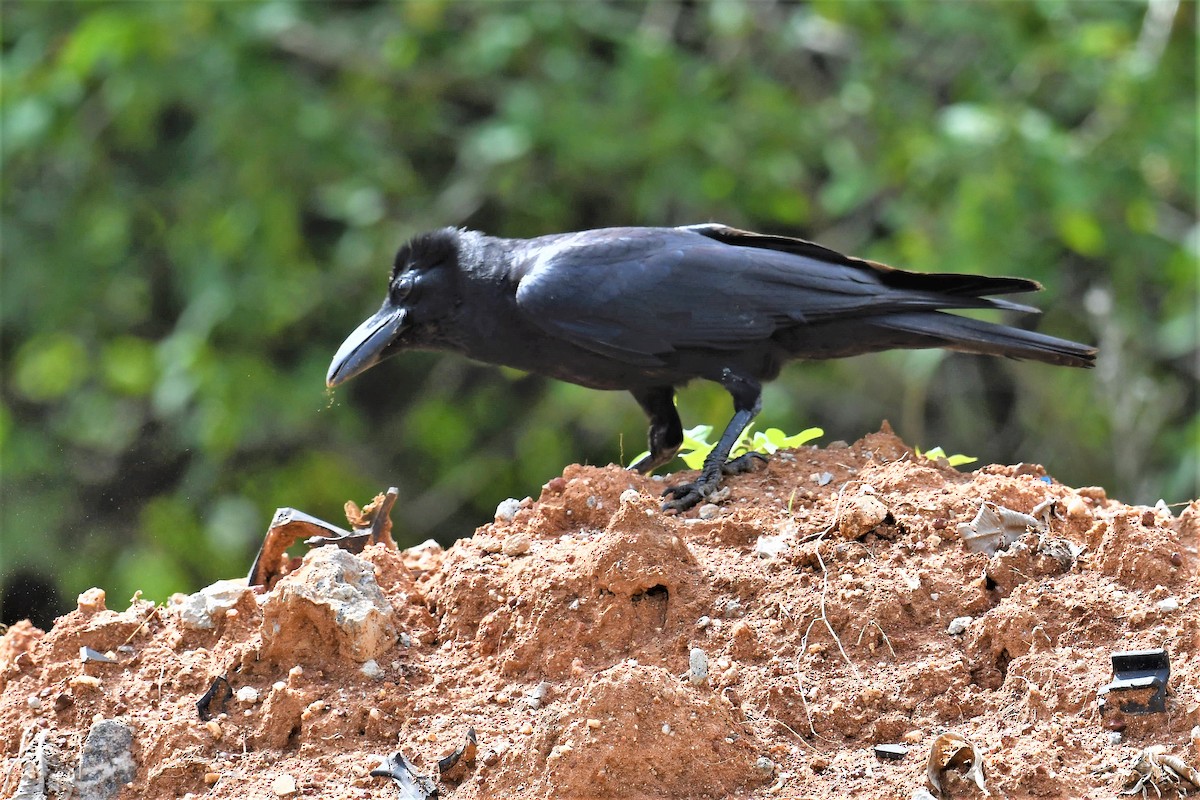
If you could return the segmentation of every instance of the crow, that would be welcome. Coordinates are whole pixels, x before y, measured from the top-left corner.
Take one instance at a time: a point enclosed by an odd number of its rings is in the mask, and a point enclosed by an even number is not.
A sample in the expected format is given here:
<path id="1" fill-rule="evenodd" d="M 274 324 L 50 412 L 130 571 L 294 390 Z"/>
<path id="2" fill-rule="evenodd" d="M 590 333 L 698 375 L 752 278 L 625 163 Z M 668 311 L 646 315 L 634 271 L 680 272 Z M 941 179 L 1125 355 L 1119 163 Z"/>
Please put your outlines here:
<path id="1" fill-rule="evenodd" d="M 1039 283 L 1021 278 L 915 273 L 848 256 L 803 239 L 744 231 L 716 223 L 676 227 L 621 227 L 548 235 L 530 239 L 504 239 L 453 227 L 418 235 L 397 251 L 382 308 L 353 331 L 336 352 L 326 377 L 332 388 L 404 349 L 447 351 L 596 389 L 629 391 L 649 417 L 649 452 L 631 467 L 646 474 L 671 460 L 683 442 L 682 425 L 674 403 L 675 390 L 695 378 L 718 382 L 732 395 L 734 414 L 695 480 L 668 487 L 663 510 L 682 512 L 713 494 L 724 475 L 745 471 L 751 463 L 747 456 L 728 461 L 731 449 L 761 408 L 762 384 L 775 378 L 787 361 L 837 358 L 898 348 L 940 348 L 1076 367 L 1093 367 L 1097 349 L 1067 340 L 948 313 L 944 309 L 996 309 L 1036 314 L 1038 309 L 990 296 L 1037 291 Z"/>

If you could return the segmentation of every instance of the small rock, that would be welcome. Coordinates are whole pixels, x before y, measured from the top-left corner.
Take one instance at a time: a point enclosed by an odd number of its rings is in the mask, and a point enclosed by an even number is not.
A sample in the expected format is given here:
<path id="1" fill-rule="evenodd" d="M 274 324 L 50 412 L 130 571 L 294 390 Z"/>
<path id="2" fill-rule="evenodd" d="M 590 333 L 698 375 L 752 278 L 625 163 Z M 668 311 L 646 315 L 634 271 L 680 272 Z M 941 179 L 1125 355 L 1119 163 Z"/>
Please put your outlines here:
<path id="1" fill-rule="evenodd" d="M 393 621 L 393 608 L 375 580 L 373 563 L 335 547 L 322 547 L 309 551 L 299 569 L 281 579 L 263 605 L 262 637 L 264 653 L 269 659 L 295 659 L 299 647 L 309 651 L 315 648 L 322 651 L 311 655 L 333 658 L 348 657 L 361 663 L 381 655 L 393 647 L 399 638 Z"/>
<path id="2" fill-rule="evenodd" d="M 856 539 L 866 534 L 885 522 L 890 513 L 887 507 L 873 496 L 864 494 L 851 498 L 847 501 L 839 519 L 839 531 L 842 536 L 848 539 Z"/>
<path id="3" fill-rule="evenodd" d="M 205 784 L 210 786 L 215 785 L 219 781 L 220 777 L 220 773 L 214 772 L 206 772 L 204 776 L 204 780 Z"/>
<path id="4" fill-rule="evenodd" d="M 717 516 L 719 512 L 719 507 L 715 504 L 711 503 L 707 503 L 700 506 L 697 513 L 701 519 L 711 519 Z"/>
<path id="5" fill-rule="evenodd" d="M 959 635 L 965 632 L 967 628 L 974 619 L 970 616 L 963 616 L 952 619 L 947 628 L 947 633 L 951 635 Z"/>
<path id="6" fill-rule="evenodd" d="M 1065 510 L 1069 518 L 1080 519 L 1090 516 L 1090 509 L 1086 501 L 1081 497 L 1077 495 L 1071 495 L 1067 501 Z"/>
<path id="7" fill-rule="evenodd" d="M 755 763 L 755 769 L 766 777 L 773 777 L 777 765 L 769 758 L 765 756 L 760 756 Z"/>
<path id="8" fill-rule="evenodd" d="M 704 615 L 699 618 L 696 623 L 696 627 L 700 630 L 704 630 L 712 623 L 712 619 L 708 615 Z"/>
<path id="9" fill-rule="evenodd" d="M 76 788 L 80 800 L 107 800 L 117 795 L 125 784 L 131 782 L 136 774 L 136 766 L 132 756 L 133 732 L 126 724 L 117 720 L 102 720 L 92 725 L 84 743 L 77 772 Z"/>
<path id="10" fill-rule="evenodd" d="M 622 504 L 629 502 L 636 502 L 641 495 L 636 489 L 629 488 L 622 492 L 619 499 Z"/>
<path id="11" fill-rule="evenodd" d="M 77 599 L 77 606 L 79 611 L 86 614 L 92 614 L 106 610 L 106 594 L 104 590 L 99 588 L 93 587 L 80 594 Z"/>
<path id="12" fill-rule="evenodd" d="M 254 687 L 250 686 L 244 686 L 239 688 L 235 696 L 237 701 L 243 704 L 250 705 L 256 704 L 260 698 L 258 690 Z"/>
<path id="13" fill-rule="evenodd" d="M 296 793 L 297 787 L 294 777 L 288 774 L 281 774 L 274 779 L 272 783 L 272 791 L 276 796 L 284 797 Z"/>
<path id="14" fill-rule="evenodd" d="M 818 486 L 825 486 L 832 482 L 834 475 L 827 471 L 817 476 L 817 481 Z"/>
<path id="15" fill-rule="evenodd" d="M 495 513 L 495 520 L 499 522 L 507 522 L 512 520 L 520 508 L 520 501 L 514 498 L 509 498 L 500 502 L 497 507 Z"/>
<path id="16" fill-rule="evenodd" d="M 501 550 L 504 555 L 511 557 L 527 553 L 531 547 L 531 542 L 530 538 L 527 534 L 522 533 L 509 536 L 503 541 Z"/>
<path id="17" fill-rule="evenodd" d="M 595 730 L 601 728 L 601 721 L 597 718 L 588 718 L 586 721 L 586 726 L 590 729 Z"/>
<path id="18" fill-rule="evenodd" d="M 1162 612 L 1166 613 L 1173 612 L 1179 609 L 1179 600 L 1172 596 L 1162 599 L 1156 603 L 1157 608 Z"/>
<path id="19" fill-rule="evenodd" d="M 367 677 L 373 679 L 377 680 L 383 677 L 383 670 L 375 659 L 369 659 L 360 666 L 360 672 Z"/>
<path id="20" fill-rule="evenodd" d="M 1111 746 L 1116 746 L 1120 744 L 1123 738 L 1122 733 L 1115 731 L 1111 731 L 1108 735 L 1108 744 Z"/>
<path id="21" fill-rule="evenodd" d="M 542 703 L 547 695 L 550 685 L 547 681 L 542 681 L 525 693 L 523 700 L 528 707 L 535 710 L 541 707 Z"/>
<path id="22" fill-rule="evenodd" d="M 223 735 L 223 730 L 220 724 L 217 720 L 208 720 L 205 725 L 206 728 L 214 740 L 219 741 Z"/>
<path id="23" fill-rule="evenodd" d="M 243 594 L 249 591 L 246 579 L 220 580 L 191 595 L 176 594 L 171 596 L 167 609 L 178 617 L 181 624 L 184 628 L 196 630 L 209 630 L 215 628 L 215 619 L 237 604 Z"/>
<path id="24" fill-rule="evenodd" d="M 767 559 L 776 557 L 783 552 L 786 547 L 789 540 L 793 538 L 790 533 L 775 535 L 760 535 L 757 540 L 755 547 L 754 553 L 758 558 Z"/>
<path id="25" fill-rule="evenodd" d="M 688 678 L 693 685 L 698 685 L 702 684 L 707 680 L 708 674 L 708 659 L 704 651 L 699 648 L 691 648 L 689 656 L 689 665 Z"/>

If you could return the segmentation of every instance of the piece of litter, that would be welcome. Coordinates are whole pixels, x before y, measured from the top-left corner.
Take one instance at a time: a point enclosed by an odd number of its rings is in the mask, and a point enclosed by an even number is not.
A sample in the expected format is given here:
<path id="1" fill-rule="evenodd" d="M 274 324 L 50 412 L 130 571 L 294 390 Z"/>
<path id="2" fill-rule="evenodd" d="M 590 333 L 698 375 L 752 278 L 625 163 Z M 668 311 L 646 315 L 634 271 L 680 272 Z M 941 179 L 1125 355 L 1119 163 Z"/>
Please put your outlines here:
<path id="1" fill-rule="evenodd" d="M 874 753 L 878 758 L 892 760 L 901 760 L 906 756 L 909 750 L 904 744 L 879 744 L 874 746 Z"/>
<path id="2" fill-rule="evenodd" d="M 985 784 L 983 754 L 975 745 L 961 735 L 947 732 L 939 736 L 932 744 L 926 770 L 927 780 L 935 795 L 942 795 L 941 775 L 948 769 L 954 768 L 964 772 L 965 777 L 973 779 L 985 797 L 991 795 Z"/>
<path id="3" fill-rule="evenodd" d="M 981 505 L 976 517 L 969 523 L 960 524 L 957 530 L 967 549 L 972 552 L 984 552 L 991 556 L 1018 540 L 1029 530 L 1045 531 L 1043 523 L 1031 516 L 985 501 Z"/>

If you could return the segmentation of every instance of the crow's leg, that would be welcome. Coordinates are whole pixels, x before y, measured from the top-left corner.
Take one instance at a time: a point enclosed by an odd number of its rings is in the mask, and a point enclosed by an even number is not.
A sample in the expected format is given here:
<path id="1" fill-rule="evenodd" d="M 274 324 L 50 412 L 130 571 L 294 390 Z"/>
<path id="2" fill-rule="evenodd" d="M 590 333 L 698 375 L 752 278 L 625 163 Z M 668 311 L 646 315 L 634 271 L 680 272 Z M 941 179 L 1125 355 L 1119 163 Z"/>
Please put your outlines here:
<path id="1" fill-rule="evenodd" d="M 650 453 L 631 466 L 633 470 L 646 474 L 671 460 L 680 448 L 683 440 L 682 426 L 674 401 L 674 388 L 669 386 L 632 390 L 633 395 L 650 419 L 650 424 L 648 437 Z"/>
<path id="2" fill-rule="evenodd" d="M 753 456 L 744 456 L 727 462 L 729 454 L 737 440 L 761 409 L 761 385 L 753 379 L 737 375 L 725 368 L 720 381 L 732 397 L 735 412 L 718 442 L 706 458 L 699 477 L 695 481 L 669 487 L 662 494 L 674 498 L 662 504 L 664 510 L 684 511 L 694 506 L 710 495 L 719 487 L 722 475 L 743 472 L 750 468 Z"/>

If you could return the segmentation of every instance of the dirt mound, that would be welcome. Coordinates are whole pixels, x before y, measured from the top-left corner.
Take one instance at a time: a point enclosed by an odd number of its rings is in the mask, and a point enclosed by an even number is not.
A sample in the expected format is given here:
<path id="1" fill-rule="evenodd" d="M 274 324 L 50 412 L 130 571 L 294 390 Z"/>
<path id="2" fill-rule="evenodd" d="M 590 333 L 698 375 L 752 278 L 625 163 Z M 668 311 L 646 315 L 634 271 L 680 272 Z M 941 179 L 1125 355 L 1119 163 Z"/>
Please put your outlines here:
<path id="1" fill-rule="evenodd" d="M 999 797 L 1110 797 L 1138 776 L 1129 769 L 1146 747 L 1195 767 L 1200 736 L 1199 503 L 1182 510 L 1123 506 L 1095 488 L 1070 490 L 1035 465 L 991 466 L 966 474 L 921 458 L 886 430 L 853 444 L 779 453 L 762 470 L 728 480 L 729 499 L 675 518 L 657 510 L 663 482 L 615 468 L 570 467 L 533 501 L 507 504 L 496 520 L 446 551 L 432 544 L 400 552 L 376 544 L 357 556 L 327 547 L 311 551 L 302 565 L 265 593 L 229 580 L 160 608 L 138 599 L 124 612 L 107 610 L 102 592 L 91 590 L 47 634 L 21 623 L 0 638 L 0 797 L 67 797 L 73 783 L 83 797 L 288 797 L 357 798 L 398 796 L 394 783 L 367 773 L 397 750 L 426 775 L 474 729 L 479 751 L 437 782 L 442 797 L 914 797 L 926 786 L 926 758 L 939 735 L 954 731 L 974 744 L 989 791 Z M 1112 681 L 1112 652 L 1165 648 L 1172 669 L 1164 713 L 1124 715 L 1115 700 L 1099 711 L 1096 690 Z M 938 783 L 947 796 L 983 796 L 953 765 Z M 904 745 L 910 752 L 898 760 L 875 756 L 880 744 Z M 1152 778 L 1166 792 L 1189 788 L 1161 770 Z"/>

